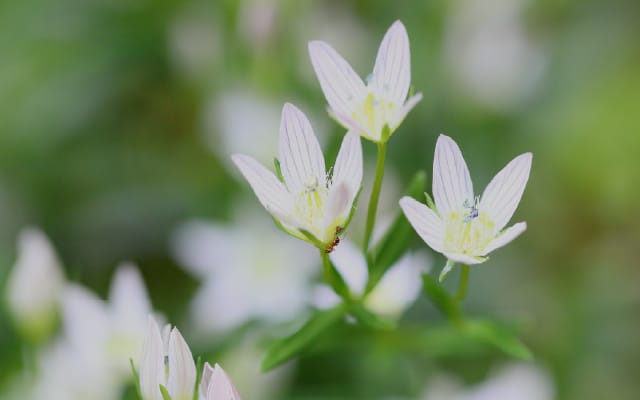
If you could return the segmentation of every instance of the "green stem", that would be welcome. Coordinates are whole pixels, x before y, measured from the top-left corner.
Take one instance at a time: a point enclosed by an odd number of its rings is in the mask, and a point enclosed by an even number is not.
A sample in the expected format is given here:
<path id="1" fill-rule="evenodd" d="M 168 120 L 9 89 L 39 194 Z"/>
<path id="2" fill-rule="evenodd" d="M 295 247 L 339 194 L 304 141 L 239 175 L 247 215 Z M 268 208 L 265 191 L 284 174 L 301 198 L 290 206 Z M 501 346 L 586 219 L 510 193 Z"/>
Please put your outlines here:
<path id="1" fill-rule="evenodd" d="M 368 209 L 364 242 L 363 246 L 365 254 L 368 254 L 369 245 L 375 223 L 377 209 L 384 173 L 384 169 L 386 154 L 386 143 L 378 143 L 378 150 L 376 168 L 376 172 L 374 180 L 370 199 Z"/>
<path id="2" fill-rule="evenodd" d="M 462 302 L 465 298 L 467 293 L 468 286 L 469 274 L 470 269 L 468 265 L 462 263 L 461 268 L 461 272 L 459 286 L 455 298 L 458 302 Z"/>

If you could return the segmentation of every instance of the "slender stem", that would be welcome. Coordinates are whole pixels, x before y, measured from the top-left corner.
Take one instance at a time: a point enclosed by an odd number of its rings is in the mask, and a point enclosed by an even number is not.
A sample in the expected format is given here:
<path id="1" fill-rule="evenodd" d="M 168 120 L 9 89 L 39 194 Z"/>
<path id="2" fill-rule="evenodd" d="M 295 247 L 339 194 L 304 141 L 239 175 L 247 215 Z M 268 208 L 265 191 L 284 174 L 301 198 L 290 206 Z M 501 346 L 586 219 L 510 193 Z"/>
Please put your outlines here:
<path id="1" fill-rule="evenodd" d="M 467 293 L 469 274 L 470 269 L 468 265 L 462 263 L 461 268 L 461 272 L 459 285 L 457 293 L 455 298 L 458 302 L 462 302 L 465 298 Z"/>
<path id="2" fill-rule="evenodd" d="M 370 199 L 368 207 L 368 210 L 364 242 L 363 246 L 365 254 L 367 254 L 375 222 L 377 209 L 384 173 L 384 169 L 386 154 L 386 143 L 378 143 L 378 150 L 376 168 L 376 172 L 374 180 Z"/>

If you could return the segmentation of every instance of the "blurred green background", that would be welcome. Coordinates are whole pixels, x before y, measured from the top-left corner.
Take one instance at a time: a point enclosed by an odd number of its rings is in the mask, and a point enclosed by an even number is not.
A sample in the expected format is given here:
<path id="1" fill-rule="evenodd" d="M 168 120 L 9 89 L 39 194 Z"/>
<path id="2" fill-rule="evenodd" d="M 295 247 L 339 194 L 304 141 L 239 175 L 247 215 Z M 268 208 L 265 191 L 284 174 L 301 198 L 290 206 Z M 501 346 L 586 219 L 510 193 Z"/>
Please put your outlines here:
<path id="1" fill-rule="evenodd" d="M 400 188 L 421 168 L 430 174 L 436 135 L 446 133 L 458 142 L 468 162 L 478 192 L 510 159 L 527 150 L 535 153 L 531 179 L 514 220 L 527 220 L 528 232 L 473 271 L 466 307 L 469 314 L 522 322 L 521 337 L 553 382 L 557 399 L 637 399 L 640 395 L 640 264 L 637 257 L 640 232 L 640 3 L 636 0 L 455 0 L 400 1 L 198 0 L 59 0 L 0 1 L 0 283 L 15 260 L 17 233 L 25 226 L 39 226 L 49 236 L 70 277 L 105 296 L 116 263 L 130 259 L 140 266 L 154 306 L 179 326 L 186 323 L 186 310 L 200 282 L 180 267 L 171 250 L 171 236 L 182 223 L 195 218 L 230 222 L 238 213 L 234 205 L 241 201 L 258 210 L 259 204 L 229 162 L 229 153 L 240 151 L 268 161 L 275 151 L 280 106 L 288 100 L 307 112 L 332 161 L 344 131 L 325 115 L 325 101 L 308 59 L 306 43 L 314 39 L 327 40 L 364 76 L 370 72 L 380 39 L 396 18 L 405 22 L 411 42 L 413 84 L 425 97 L 389 142 L 388 162 Z M 416 398 L 435 374 L 450 373 L 470 385 L 483 381 L 494 367 L 509 359 L 501 354 L 454 354 L 393 348 L 393 340 L 328 349 L 302 358 L 294 367 L 278 398 Z M 21 367 L 20 340 L 5 314 L 0 321 L 0 393 Z M 422 297 L 404 317 L 407 324 L 440 320 L 436 310 Z M 219 354 L 237 334 L 222 343 L 193 345 L 195 353 Z M 371 179 L 376 146 L 364 141 L 366 176 Z M 434 255 L 434 268 L 439 269 L 444 261 Z M 255 212 L 255 218 L 270 219 L 266 213 Z"/>

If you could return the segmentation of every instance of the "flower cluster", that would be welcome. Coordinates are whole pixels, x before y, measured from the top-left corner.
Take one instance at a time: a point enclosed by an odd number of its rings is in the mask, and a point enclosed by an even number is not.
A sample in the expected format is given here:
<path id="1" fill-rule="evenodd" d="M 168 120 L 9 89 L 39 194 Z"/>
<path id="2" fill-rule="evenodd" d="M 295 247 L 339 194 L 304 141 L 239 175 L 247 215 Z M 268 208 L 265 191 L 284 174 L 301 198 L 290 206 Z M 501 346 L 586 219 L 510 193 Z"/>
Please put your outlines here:
<path id="1" fill-rule="evenodd" d="M 409 41 L 405 26 L 397 20 L 386 33 L 379 48 L 373 71 L 364 83 L 346 61 L 327 42 L 315 41 L 308 43 L 311 61 L 329 106 L 329 114 L 348 130 L 344 138 L 333 169 L 327 172 L 322 151 L 306 116 L 293 105 L 285 104 L 282 114 L 279 142 L 279 157 L 276 161 L 276 174 L 272 173 L 249 156 L 233 155 L 233 160 L 249 183 L 260 201 L 281 228 L 292 236 L 310 242 L 326 253 L 333 252 L 349 223 L 357 202 L 362 178 L 362 152 L 359 135 L 379 145 L 378 165 L 370 202 L 363 251 L 368 252 L 384 170 L 385 145 L 408 113 L 422 98 L 422 94 L 409 95 L 411 78 Z M 526 223 L 520 222 L 504 230 L 519 203 L 528 179 L 532 157 L 529 152 L 518 156 L 496 175 L 481 196 L 475 197 L 467 166 L 456 143 L 449 136 L 441 135 L 437 140 L 433 171 L 433 193 L 435 204 L 427 194 L 427 206 L 408 196 L 400 199 L 400 207 L 419 236 L 434 250 L 446 256 L 448 261 L 441 275 L 441 280 L 456 262 L 469 265 L 483 263 L 489 253 L 511 241 L 526 229 Z M 334 282 L 334 289 L 340 290 Z"/>
<path id="2" fill-rule="evenodd" d="M 241 400 L 235 387 L 223 369 L 217 364 L 213 367 L 206 362 L 201 373 L 200 384 L 196 387 L 198 371 L 189 347 L 177 328 L 165 325 L 162 332 L 154 319 L 151 315 L 148 319 L 148 325 L 143 347 L 138 384 L 142 400 L 193 400 L 196 392 L 198 400 Z"/>

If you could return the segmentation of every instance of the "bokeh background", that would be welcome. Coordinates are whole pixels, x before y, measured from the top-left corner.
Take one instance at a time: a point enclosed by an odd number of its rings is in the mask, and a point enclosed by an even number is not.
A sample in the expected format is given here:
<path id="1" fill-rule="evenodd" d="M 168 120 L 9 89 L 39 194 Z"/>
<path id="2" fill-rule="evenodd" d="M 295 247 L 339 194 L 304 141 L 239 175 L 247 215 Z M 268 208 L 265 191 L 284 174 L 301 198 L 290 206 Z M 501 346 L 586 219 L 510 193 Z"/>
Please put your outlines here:
<path id="1" fill-rule="evenodd" d="M 180 327 L 195 353 L 223 362 L 245 399 L 491 398 L 496 399 L 637 399 L 640 394 L 640 264 L 637 259 L 640 229 L 640 3 L 635 0 L 428 0 L 424 1 L 174 0 L 30 0 L 0 2 L 0 288 L 15 262 L 19 234 L 26 226 L 39 227 L 49 238 L 69 281 L 79 283 L 105 299 L 117 264 L 128 260 L 138 265 L 154 308 Z M 430 172 L 436 135 L 446 133 L 461 144 L 478 192 L 508 160 L 527 150 L 535 153 L 531 179 L 514 220 L 527 220 L 528 232 L 472 271 L 467 313 L 517 323 L 521 338 L 536 356 L 525 365 L 497 352 L 440 351 L 436 348 L 413 348 L 391 333 L 372 341 L 348 341 L 337 333 L 321 348 L 267 375 L 258 375 L 265 339 L 287 333 L 303 319 L 318 266 L 307 246 L 277 231 L 229 160 L 230 153 L 243 151 L 269 164 L 275 153 L 280 110 L 285 100 L 299 106 L 311 119 L 329 160 L 333 160 L 344 131 L 326 116 L 325 101 L 307 55 L 306 42 L 319 38 L 332 44 L 364 78 L 370 72 L 380 39 L 395 19 L 404 21 L 411 41 L 413 84 L 425 97 L 391 139 L 381 214 L 392 215 L 403 188 L 418 168 Z M 5 307 L 0 318 L 0 391 L 7 400 L 27 398 L 20 390 L 25 368 L 24 343 Z M 423 326 L 443 319 L 423 295 L 405 314 L 399 325 Z M 365 177 L 371 181 L 376 147 L 365 141 Z M 496 386 L 513 390 L 510 397 L 480 394 Z M 438 272 L 445 260 L 431 254 L 431 266 Z M 355 226 L 347 236 L 358 243 L 362 232 Z M 413 248 L 427 249 L 416 239 Z"/>

